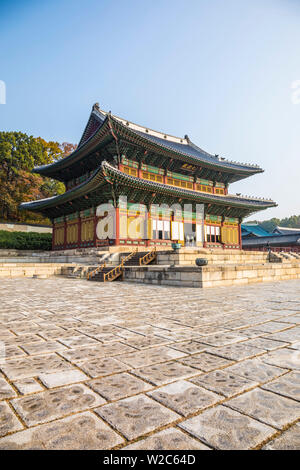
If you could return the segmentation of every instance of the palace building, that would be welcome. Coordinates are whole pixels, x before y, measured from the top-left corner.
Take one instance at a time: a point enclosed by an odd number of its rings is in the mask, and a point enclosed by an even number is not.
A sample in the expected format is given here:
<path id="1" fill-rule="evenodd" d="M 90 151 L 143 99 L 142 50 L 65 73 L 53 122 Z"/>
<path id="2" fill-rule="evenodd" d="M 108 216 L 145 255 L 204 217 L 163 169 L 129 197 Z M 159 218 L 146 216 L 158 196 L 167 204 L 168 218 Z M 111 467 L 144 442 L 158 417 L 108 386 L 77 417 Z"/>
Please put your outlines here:
<path id="1" fill-rule="evenodd" d="M 39 212 L 51 219 L 53 223 L 53 250 L 111 246 L 169 247 L 174 241 L 183 245 L 217 248 L 241 249 L 241 223 L 243 218 L 257 211 L 276 206 L 272 200 L 246 197 L 229 193 L 229 185 L 249 176 L 263 172 L 259 166 L 229 161 L 217 155 L 209 154 L 191 142 L 188 136 L 180 138 L 152 130 L 118 117 L 102 110 L 95 104 L 77 148 L 72 154 L 52 164 L 34 168 L 33 172 L 64 182 L 66 189 L 64 194 L 49 198 L 20 204 L 22 209 Z"/>

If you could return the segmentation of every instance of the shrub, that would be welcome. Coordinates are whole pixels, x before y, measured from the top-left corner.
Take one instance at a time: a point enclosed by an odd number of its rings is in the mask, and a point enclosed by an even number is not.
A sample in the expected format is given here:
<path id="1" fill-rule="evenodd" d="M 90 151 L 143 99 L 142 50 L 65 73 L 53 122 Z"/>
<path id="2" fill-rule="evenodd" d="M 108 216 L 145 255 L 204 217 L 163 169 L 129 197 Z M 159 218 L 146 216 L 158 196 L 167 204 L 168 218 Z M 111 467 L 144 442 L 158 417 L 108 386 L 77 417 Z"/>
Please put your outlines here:
<path id="1" fill-rule="evenodd" d="M 51 250 L 52 246 L 52 233 L 23 232 L 11 232 L 0 230 L 0 249 L 8 249 L 31 250 Z"/>

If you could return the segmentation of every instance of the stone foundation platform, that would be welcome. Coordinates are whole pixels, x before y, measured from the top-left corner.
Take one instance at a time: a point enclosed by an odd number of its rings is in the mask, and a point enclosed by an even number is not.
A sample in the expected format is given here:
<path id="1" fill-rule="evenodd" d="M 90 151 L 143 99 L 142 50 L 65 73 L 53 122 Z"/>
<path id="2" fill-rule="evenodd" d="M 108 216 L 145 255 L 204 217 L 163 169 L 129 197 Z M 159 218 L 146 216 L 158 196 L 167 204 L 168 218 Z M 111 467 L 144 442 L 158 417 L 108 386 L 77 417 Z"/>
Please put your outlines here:
<path id="1" fill-rule="evenodd" d="M 172 266 L 168 265 L 137 267 L 131 267 L 125 268 L 124 280 L 130 282 L 151 284 L 173 286 L 204 288 L 222 286 L 242 285 L 252 283 L 269 282 L 292 279 L 300 279 L 300 262 L 292 262 L 281 264 L 277 263 L 238 265 L 210 265 L 201 267 L 191 266 Z"/>

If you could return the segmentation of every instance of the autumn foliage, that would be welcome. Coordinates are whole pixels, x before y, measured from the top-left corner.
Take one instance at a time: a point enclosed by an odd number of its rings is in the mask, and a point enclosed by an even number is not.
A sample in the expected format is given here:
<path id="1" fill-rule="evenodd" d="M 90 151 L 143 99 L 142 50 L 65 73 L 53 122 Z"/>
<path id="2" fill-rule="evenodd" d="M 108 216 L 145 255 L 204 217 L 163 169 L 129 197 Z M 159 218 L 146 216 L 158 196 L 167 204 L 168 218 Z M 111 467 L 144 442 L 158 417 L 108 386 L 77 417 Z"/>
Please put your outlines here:
<path id="1" fill-rule="evenodd" d="M 43 216 L 18 209 L 20 203 L 38 199 L 46 198 L 63 193 L 65 190 L 64 184 L 36 174 L 30 173 L 34 166 L 44 165 L 52 163 L 66 156 L 74 150 L 76 146 L 68 143 L 48 142 L 40 137 L 36 138 L 20 132 L 0 132 L 0 219 L 4 221 L 10 221 L 40 223 L 51 223 L 48 219 L 43 218 Z"/>

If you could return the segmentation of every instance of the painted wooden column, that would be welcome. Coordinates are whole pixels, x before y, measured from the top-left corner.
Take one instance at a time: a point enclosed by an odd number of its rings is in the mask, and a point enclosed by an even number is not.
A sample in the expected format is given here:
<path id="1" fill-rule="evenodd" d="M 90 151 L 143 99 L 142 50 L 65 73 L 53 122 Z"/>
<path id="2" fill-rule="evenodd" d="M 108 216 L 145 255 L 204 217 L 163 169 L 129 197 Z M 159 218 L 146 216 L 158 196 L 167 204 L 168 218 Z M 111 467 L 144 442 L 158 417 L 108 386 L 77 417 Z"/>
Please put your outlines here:
<path id="1" fill-rule="evenodd" d="M 193 190 L 196 191 L 197 189 L 196 183 L 197 184 L 196 182 L 197 178 L 195 177 L 194 176 L 193 186 Z"/>
<path id="2" fill-rule="evenodd" d="M 68 221 L 64 220 L 64 249 L 66 249 L 67 241 L 67 222 Z"/>
<path id="3" fill-rule="evenodd" d="M 222 242 L 222 229 L 225 223 L 225 216 L 223 215 L 222 217 L 220 229 L 220 241 L 222 245 L 222 248 L 225 249 L 225 244 L 226 243 Z"/>
<path id="4" fill-rule="evenodd" d="M 150 240 L 149 235 L 150 231 L 149 226 L 151 229 L 151 206 L 150 206 L 148 207 L 147 208 L 146 228 L 146 241 L 145 245 L 148 246 L 150 246 Z"/>
<path id="5" fill-rule="evenodd" d="M 79 248 L 81 244 L 81 218 L 79 215 L 78 224 L 78 239 L 77 244 Z"/>
<path id="6" fill-rule="evenodd" d="M 242 248 L 242 240 L 241 227 L 242 219 L 239 219 L 239 223 L 238 227 L 239 231 L 239 244 L 241 250 Z"/>
<path id="7" fill-rule="evenodd" d="M 96 232 L 97 226 L 97 216 L 95 212 L 94 219 L 93 218 L 94 222 L 94 246 L 96 246 L 97 242 L 97 230 Z"/>
<path id="8" fill-rule="evenodd" d="M 120 243 L 120 214 L 119 207 L 116 207 L 115 210 L 115 245 L 119 245 Z"/>
<path id="9" fill-rule="evenodd" d="M 55 244 L 55 230 L 56 232 L 55 224 L 53 224 L 52 233 L 52 251 L 54 250 Z"/>

